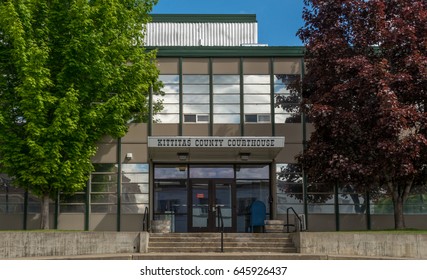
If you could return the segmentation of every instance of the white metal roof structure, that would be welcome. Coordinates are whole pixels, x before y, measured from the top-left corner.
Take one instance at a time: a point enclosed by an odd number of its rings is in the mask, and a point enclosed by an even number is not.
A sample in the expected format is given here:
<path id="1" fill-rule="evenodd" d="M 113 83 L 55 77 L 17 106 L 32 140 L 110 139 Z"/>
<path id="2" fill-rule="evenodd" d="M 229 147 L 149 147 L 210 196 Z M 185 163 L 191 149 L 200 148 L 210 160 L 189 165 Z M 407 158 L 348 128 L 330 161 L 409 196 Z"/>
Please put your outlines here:
<path id="1" fill-rule="evenodd" d="M 258 44 L 258 27 L 255 15 L 237 15 L 229 14 L 225 15 L 205 14 L 181 14 L 177 15 L 165 14 L 152 14 L 152 22 L 147 24 L 145 39 L 145 46 L 231 46 L 254 45 Z"/>

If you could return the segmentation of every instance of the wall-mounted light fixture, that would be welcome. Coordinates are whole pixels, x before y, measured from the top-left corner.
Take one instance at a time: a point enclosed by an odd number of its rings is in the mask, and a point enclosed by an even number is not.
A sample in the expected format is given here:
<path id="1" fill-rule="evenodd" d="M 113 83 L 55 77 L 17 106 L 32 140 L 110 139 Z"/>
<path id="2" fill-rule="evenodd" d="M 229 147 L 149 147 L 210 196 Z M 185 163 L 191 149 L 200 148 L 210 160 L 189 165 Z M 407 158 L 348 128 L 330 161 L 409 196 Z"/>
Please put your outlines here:
<path id="1" fill-rule="evenodd" d="M 181 161 L 186 161 L 188 158 L 189 154 L 187 153 L 177 153 L 178 159 Z"/>
<path id="2" fill-rule="evenodd" d="M 249 158 L 251 154 L 249 153 L 240 153 L 239 155 L 241 160 L 243 161 L 247 161 Z"/>
<path id="3" fill-rule="evenodd" d="M 127 160 L 131 160 L 133 158 L 133 154 L 131 153 L 126 153 L 125 158 Z"/>

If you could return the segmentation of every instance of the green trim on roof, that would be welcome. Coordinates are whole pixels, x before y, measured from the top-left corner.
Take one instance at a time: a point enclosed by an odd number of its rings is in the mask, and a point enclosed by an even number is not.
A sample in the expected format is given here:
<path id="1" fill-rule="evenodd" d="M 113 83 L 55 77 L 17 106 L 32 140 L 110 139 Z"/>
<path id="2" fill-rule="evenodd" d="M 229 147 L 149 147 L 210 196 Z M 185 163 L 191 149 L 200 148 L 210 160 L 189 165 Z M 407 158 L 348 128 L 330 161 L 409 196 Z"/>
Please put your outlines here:
<path id="1" fill-rule="evenodd" d="M 238 46 L 234 47 L 156 47 L 145 47 L 149 50 L 157 49 L 157 57 L 269 57 L 273 56 L 280 57 L 303 57 L 305 49 L 304 47 L 294 46 L 274 46 L 270 47 L 264 46 Z"/>
<path id="2" fill-rule="evenodd" d="M 241 22 L 250 23 L 255 23 L 257 22 L 255 14 L 151 14 L 152 22 L 175 22 L 179 23 L 200 22 L 224 22 L 243 23 Z"/>

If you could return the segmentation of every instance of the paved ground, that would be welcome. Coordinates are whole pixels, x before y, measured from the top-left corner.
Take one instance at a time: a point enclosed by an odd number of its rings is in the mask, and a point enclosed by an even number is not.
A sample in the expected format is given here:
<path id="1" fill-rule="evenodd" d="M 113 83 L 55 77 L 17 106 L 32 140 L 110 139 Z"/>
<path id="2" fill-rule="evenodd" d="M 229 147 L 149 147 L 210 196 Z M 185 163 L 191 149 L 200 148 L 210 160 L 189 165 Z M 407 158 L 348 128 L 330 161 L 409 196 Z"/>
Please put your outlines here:
<path id="1" fill-rule="evenodd" d="M 354 256 L 332 255 L 318 255 L 294 254 L 288 253 L 284 254 L 268 253 L 261 254 L 259 253 L 211 253 L 146 253 L 142 254 L 132 253 L 126 253 L 124 254 L 114 254 L 92 255 L 66 256 L 39 257 L 27 258 L 21 258 L 17 260 L 395 260 L 400 258 L 388 258 L 382 257 L 382 258 L 366 256 Z"/>

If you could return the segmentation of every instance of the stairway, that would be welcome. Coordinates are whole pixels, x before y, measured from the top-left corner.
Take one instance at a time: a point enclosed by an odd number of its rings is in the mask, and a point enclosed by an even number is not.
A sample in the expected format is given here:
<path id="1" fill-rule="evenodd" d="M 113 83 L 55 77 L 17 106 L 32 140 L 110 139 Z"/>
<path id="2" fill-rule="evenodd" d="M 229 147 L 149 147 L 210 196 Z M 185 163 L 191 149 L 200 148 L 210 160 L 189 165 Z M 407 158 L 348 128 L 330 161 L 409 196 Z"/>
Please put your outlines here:
<path id="1" fill-rule="evenodd" d="M 151 233 L 149 238 L 148 253 L 208 253 L 221 251 L 221 237 L 220 233 Z M 289 235 L 285 233 L 224 233 L 224 252 L 229 253 L 296 253 L 297 251 Z"/>

